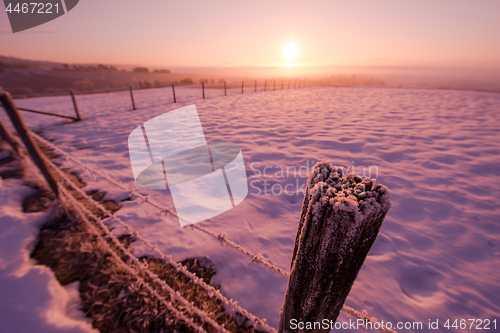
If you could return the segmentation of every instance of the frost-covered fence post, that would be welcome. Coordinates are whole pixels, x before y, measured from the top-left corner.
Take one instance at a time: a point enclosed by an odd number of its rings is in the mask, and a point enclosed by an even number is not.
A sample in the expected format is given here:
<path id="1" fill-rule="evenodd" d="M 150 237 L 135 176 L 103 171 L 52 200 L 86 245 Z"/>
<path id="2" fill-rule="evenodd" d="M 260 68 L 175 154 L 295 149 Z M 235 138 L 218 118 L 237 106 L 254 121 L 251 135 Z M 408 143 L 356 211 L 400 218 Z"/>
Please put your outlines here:
<path id="1" fill-rule="evenodd" d="M 279 332 L 319 332 L 322 327 L 313 327 L 313 329 L 291 329 L 291 320 L 294 319 L 298 322 L 320 322 L 325 319 L 335 322 L 366 257 L 377 236 L 385 216 L 390 207 L 389 189 L 379 184 L 375 185 L 374 180 L 350 174 L 344 178 L 344 168 L 332 166 L 329 162 L 317 162 L 308 180 L 292 258 L 290 276 L 280 316 Z"/>
<path id="2" fill-rule="evenodd" d="M 45 161 L 42 157 L 40 150 L 28 133 L 28 130 L 21 115 L 9 93 L 5 92 L 0 94 L 0 101 L 11 121 L 13 125 L 23 142 L 27 150 L 35 164 L 40 170 L 57 198 L 59 193 L 57 183 L 50 171 Z"/>
<path id="3" fill-rule="evenodd" d="M 79 111 L 76 100 L 73 90 L 70 90 L 70 94 L 72 98 L 73 103 L 76 115 L 76 121 L 80 121 L 81 119 L 79 112 Z"/>
<path id="4" fill-rule="evenodd" d="M 174 84 L 175 83 L 171 83 L 172 88 L 173 96 L 174 103 L 176 103 L 176 98 Z"/>
<path id="5" fill-rule="evenodd" d="M 132 87 L 130 86 L 129 85 L 129 90 L 132 103 L 133 109 L 134 110 L 136 110 L 136 108 L 133 95 Z"/>

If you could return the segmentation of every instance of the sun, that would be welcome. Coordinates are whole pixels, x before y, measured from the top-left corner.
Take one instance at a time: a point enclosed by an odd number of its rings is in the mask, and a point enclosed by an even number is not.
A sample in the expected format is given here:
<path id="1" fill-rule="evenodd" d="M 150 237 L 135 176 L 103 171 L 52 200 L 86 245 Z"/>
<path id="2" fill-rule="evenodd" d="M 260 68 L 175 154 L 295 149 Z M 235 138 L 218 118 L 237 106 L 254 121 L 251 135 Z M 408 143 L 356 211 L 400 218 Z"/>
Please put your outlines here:
<path id="1" fill-rule="evenodd" d="M 293 59 L 294 59 L 297 57 L 298 53 L 298 49 L 296 45 L 291 40 L 289 43 L 285 45 L 283 49 L 283 53 L 286 59 L 291 63 Z"/>

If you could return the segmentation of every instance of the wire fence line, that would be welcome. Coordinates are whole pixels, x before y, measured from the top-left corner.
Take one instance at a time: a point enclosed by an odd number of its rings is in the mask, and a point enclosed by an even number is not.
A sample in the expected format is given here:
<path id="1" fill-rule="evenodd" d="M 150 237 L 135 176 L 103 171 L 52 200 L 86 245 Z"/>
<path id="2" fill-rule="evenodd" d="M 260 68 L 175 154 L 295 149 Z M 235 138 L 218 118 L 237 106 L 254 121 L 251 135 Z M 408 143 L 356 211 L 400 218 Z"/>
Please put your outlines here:
<path id="1" fill-rule="evenodd" d="M 107 225 L 97 216 L 79 202 L 61 186 L 61 182 L 59 182 L 59 187 L 62 193 L 69 195 L 72 203 L 76 205 L 79 210 L 84 212 L 84 215 L 91 217 L 112 241 L 114 245 L 118 247 L 140 270 L 156 283 L 160 285 L 163 289 L 169 293 L 170 297 L 181 303 L 185 308 L 199 316 L 201 320 L 214 327 L 220 332 L 230 333 L 209 317 L 207 313 L 197 308 L 183 297 L 179 292 L 172 289 L 169 285 L 150 270 L 146 264 L 142 262 L 127 249 L 111 231 Z M 116 218 L 107 210 L 90 197 L 75 184 L 54 164 L 47 158 L 45 158 L 47 162 L 66 184 L 83 196 L 88 202 L 101 210 L 111 218 Z M 136 277 L 137 273 L 136 272 L 132 275 Z M 145 281 L 144 285 L 148 283 Z"/>
<path id="2" fill-rule="evenodd" d="M 119 218 L 114 215 L 107 209 L 88 195 L 75 184 L 52 162 L 46 158 L 46 161 L 51 167 L 64 181 L 70 187 L 79 194 L 91 205 L 99 209 L 109 218 L 117 222 L 125 228 L 133 236 L 140 240 L 151 249 L 161 256 L 160 257 L 170 264 L 178 271 L 189 277 L 191 281 L 206 290 L 210 297 L 215 297 L 227 305 L 233 310 L 239 312 L 257 325 L 261 327 L 264 331 L 273 333 L 276 332 L 273 328 L 264 323 L 265 321 L 253 315 L 246 310 L 238 306 L 236 301 L 229 300 L 225 297 L 216 289 L 209 285 L 192 273 L 183 265 L 175 261 L 172 257 L 161 252 L 158 247 L 152 244 L 148 241 L 129 225 Z M 135 262 L 139 260 L 128 250 L 124 248 L 120 241 L 114 235 L 109 234 L 115 244 Z M 98 217 L 83 206 L 84 212 L 95 220 L 98 219 L 100 227 L 107 233 L 111 233 L 108 227 Z M 155 274 L 146 269 L 147 274 Z M 117 241 L 120 245 L 116 244 Z"/>
<path id="3" fill-rule="evenodd" d="M 140 240 L 147 246 L 158 254 L 169 263 L 174 262 L 174 267 L 180 272 L 184 273 L 194 282 L 209 292 L 210 297 L 215 296 L 233 309 L 241 313 L 251 320 L 258 324 L 267 332 L 276 333 L 275 329 L 267 325 L 264 320 L 252 315 L 247 311 L 237 306 L 236 301 L 228 300 L 217 290 L 206 284 L 201 280 L 188 271 L 186 267 L 176 262 L 169 256 L 160 251 L 157 247 L 149 242 L 130 226 L 114 215 L 88 195 L 76 185 L 72 183 L 56 165 L 46 158 L 49 164 L 76 191 L 92 204 L 99 209 L 110 218 L 116 221 Z M 112 184 L 129 193 L 130 197 L 134 195 L 142 201 L 156 208 L 161 212 L 170 214 L 179 218 L 174 210 L 169 207 L 164 206 L 151 199 L 148 195 L 139 194 L 135 189 L 131 189 L 102 172 L 94 169 L 90 167 L 32 131 L 29 133 L 40 143 L 47 146 L 66 158 L 74 162 L 88 171 L 106 180 Z M 279 267 L 268 262 L 259 254 L 255 255 L 240 245 L 230 240 L 222 233 L 213 232 L 208 229 L 192 223 L 189 227 L 200 231 L 216 239 L 251 258 L 252 261 L 286 278 L 289 278 L 289 273 Z M 360 312 L 343 304 L 342 311 L 356 318 L 375 324 L 377 319 L 368 317 L 367 311 Z M 398 333 L 381 325 L 379 331 L 387 333 Z"/>
<path id="4" fill-rule="evenodd" d="M 43 144 L 48 146 L 52 149 L 81 166 L 90 172 L 99 176 L 117 186 L 131 195 L 134 195 L 146 203 L 160 210 L 160 212 L 164 212 L 170 214 L 175 217 L 179 218 L 175 211 L 171 208 L 160 204 L 146 196 L 139 193 L 134 189 L 130 189 L 101 172 L 92 168 L 68 154 L 56 146 L 35 133 L 31 132 L 34 138 Z M 289 273 L 281 268 L 270 263 L 264 260 L 261 255 L 256 255 L 251 252 L 240 245 L 230 240 L 222 233 L 216 233 L 196 224 L 192 224 L 188 227 L 201 231 L 214 238 L 248 256 L 255 262 L 287 278 L 289 277 Z"/>
<path id="5" fill-rule="evenodd" d="M 204 329 L 193 321 L 193 319 L 186 316 L 180 311 L 170 302 L 168 301 L 162 296 L 142 278 L 138 275 L 136 271 L 134 270 L 120 258 L 103 237 L 96 227 L 89 220 L 86 216 L 85 209 L 64 187 L 59 184 L 59 188 L 62 194 L 64 199 L 72 203 L 80 219 L 82 219 L 89 229 L 94 233 L 101 244 L 112 256 L 116 263 L 136 279 L 138 285 L 147 289 L 150 294 L 157 298 L 172 314 L 186 322 L 186 324 L 199 333 L 207 333 Z"/>
<path id="6" fill-rule="evenodd" d="M 311 87 L 318 87 L 333 86 L 330 82 L 322 80 L 293 79 L 287 80 L 269 80 L 269 82 L 274 82 L 272 89 L 267 87 L 267 80 L 265 80 L 263 85 L 255 79 L 255 86 L 245 89 L 255 93 L 260 92 L 291 89 L 289 83 L 294 82 L 292 89 Z M 218 95 L 215 97 L 228 96 L 228 90 L 239 91 L 239 83 L 234 80 L 227 84 L 225 80 L 223 83 L 214 83 L 210 84 L 202 82 L 200 84 L 180 85 L 177 87 L 185 87 L 191 89 L 201 89 L 201 93 L 200 97 L 203 99 L 210 98 L 212 94 L 205 94 L 205 90 L 223 90 L 225 95 Z M 17 107 L 18 110 L 38 114 L 63 118 L 75 121 L 82 121 L 79 110 L 74 91 L 69 89 L 69 91 L 74 109 L 75 116 L 71 116 L 54 113 L 26 108 Z M 158 89 L 167 88 L 171 87 L 173 99 L 173 103 L 177 103 L 178 97 L 176 99 L 175 86 L 174 82 L 170 85 L 162 85 L 147 87 L 134 88 L 131 86 L 128 87 L 133 111 L 138 109 L 137 104 L 135 100 L 133 91 L 137 90 Z M 79 92 L 78 95 L 109 93 L 120 92 L 125 92 L 127 89 L 121 89 L 102 90 L 87 92 Z M 288 82 L 288 87 L 283 89 L 283 83 L 280 88 L 276 89 L 276 82 L 281 83 Z M 243 88 L 245 81 L 241 81 L 241 93 L 237 94 L 243 94 L 245 90 Z M 49 94 L 47 95 L 36 95 L 31 97 L 56 96 Z M 297 82 L 299 83 L 297 87 Z"/>

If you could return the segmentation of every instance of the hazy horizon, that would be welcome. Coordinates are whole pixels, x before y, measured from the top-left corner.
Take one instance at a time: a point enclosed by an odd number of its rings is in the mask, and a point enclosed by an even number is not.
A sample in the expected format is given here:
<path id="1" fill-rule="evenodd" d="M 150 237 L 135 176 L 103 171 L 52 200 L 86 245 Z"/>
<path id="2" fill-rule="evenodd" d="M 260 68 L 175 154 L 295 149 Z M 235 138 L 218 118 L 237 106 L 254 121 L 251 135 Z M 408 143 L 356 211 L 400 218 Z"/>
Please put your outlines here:
<path id="1" fill-rule="evenodd" d="M 135 67 L 147 67 L 151 72 L 156 69 L 168 69 L 177 76 L 196 77 L 205 76 L 218 79 L 272 79 L 328 79 L 332 77 L 351 77 L 355 75 L 362 78 L 372 78 L 386 86 L 399 86 L 425 88 L 436 88 L 491 91 L 500 92 L 500 67 L 447 66 L 399 65 L 384 65 L 334 66 L 303 66 L 299 65 L 287 66 L 270 65 L 266 66 L 148 66 L 141 64 L 125 65 L 121 64 L 97 62 L 93 63 L 84 63 L 66 62 L 72 65 L 94 66 L 100 63 L 114 66 L 120 70 L 124 69 L 130 71 Z M 44 59 L 18 58 L 29 61 L 56 63 L 63 64 Z M 361 80 L 350 80 L 352 84 Z M 36 67 L 31 69 L 36 71 Z"/>

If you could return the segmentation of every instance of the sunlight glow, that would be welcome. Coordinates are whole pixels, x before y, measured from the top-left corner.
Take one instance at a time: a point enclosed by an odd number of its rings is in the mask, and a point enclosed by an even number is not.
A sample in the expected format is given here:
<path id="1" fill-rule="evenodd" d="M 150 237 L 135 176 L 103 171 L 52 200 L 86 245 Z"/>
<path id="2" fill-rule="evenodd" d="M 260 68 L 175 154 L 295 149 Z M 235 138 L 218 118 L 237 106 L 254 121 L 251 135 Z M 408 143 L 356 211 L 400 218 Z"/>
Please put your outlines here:
<path id="1" fill-rule="evenodd" d="M 283 53 L 285 57 L 291 63 L 293 59 L 297 57 L 298 53 L 298 49 L 296 45 L 292 42 L 294 41 L 290 41 L 283 49 Z"/>

